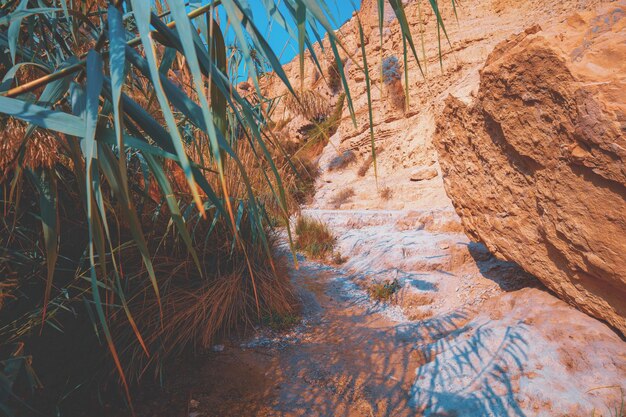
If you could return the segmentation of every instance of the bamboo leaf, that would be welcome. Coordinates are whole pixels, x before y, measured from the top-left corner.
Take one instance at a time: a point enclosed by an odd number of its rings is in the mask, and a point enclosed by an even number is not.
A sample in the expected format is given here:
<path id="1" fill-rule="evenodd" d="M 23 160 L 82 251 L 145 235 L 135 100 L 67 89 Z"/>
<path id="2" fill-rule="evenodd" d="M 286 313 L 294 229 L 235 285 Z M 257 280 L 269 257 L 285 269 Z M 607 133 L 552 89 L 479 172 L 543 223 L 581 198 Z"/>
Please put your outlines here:
<path id="1" fill-rule="evenodd" d="M 165 198 L 169 208 L 173 222 L 175 223 L 178 231 L 194 261 L 195 265 L 202 276 L 202 270 L 198 256 L 193 244 L 191 237 L 186 227 L 185 222 L 181 214 L 179 206 L 174 197 L 174 193 L 165 173 L 162 168 L 157 162 L 151 154 L 143 154 L 150 169 L 157 181 Z"/>
<path id="2" fill-rule="evenodd" d="M 85 135 L 85 123 L 83 119 L 60 111 L 49 110 L 43 107 L 16 99 L 0 96 L 0 112 L 8 116 L 14 117 L 43 128 L 70 135 L 81 137 Z"/>
<path id="3" fill-rule="evenodd" d="M 419 68 L 421 73 L 424 74 L 421 65 L 418 55 L 416 51 L 410 29 L 402 3 L 402 0 L 389 0 L 389 3 L 394 11 L 400 25 L 403 38 L 405 38 L 408 43 L 410 47 L 416 62 Z"/>
<path id="4" fill-rule="evenodd" d="M 361 50 L 366 86 L 367 101 L 368 105 L 369 127 L 373 165 L 376 181 L 378 180 L 377 163 L 374 131 L 373 124 L 374 126 L 371 92 L 371 84 L 367 60 L 367 56 L 365 48 L 365 42 L 362 24 L 360 18 L 357 13 L 357 23 L 359 31 L 359 37 L 361 46 Z M 352 6 L 356 8 L 354 2 Z"/>
<path id="5" fill-rule="evenodd" d="M 85 130 L 84 139 L 81 143 L 81 147 L 85 160 L 85 172 L 86 206 L 89 234 L 89 252 L 92 295 L 97 314 L 104 333 L 108 346 L 125 389 L 127 398 L 130 399 L 130 395 L 124 372 L 118 356 L 114 342 L 107 323 L 100 296 L 99 282 L 95 266 L 97 265 L 95 258 L 95 246 L 98 245 L 98 252 L 103 252 L 102 243 L 103 235 L 100 231 L 99 224 L 94 217 L 92 190 L 92 179 L 97 173 L 94 168 L 93 160 L 96 156 L 97 149 L 95 139 L 96 128 L 98 116 L 99 98 L 103 83 L 102 66 L 102 59 L 98 53 L 92 50 L 87 55 L 87 89 L 85 97 Z"/>
<path id="6" fill-rule="evenodd" d="M 47 271 L 47 275 L 42 314 L 42 320 L 45 321 L 48 304 L 50 298 L 54 273 L 58 256 L 59 225 L 57 207 L 57 199 L 58 201 L 56 179 L 53 173 L 49 170 L 42 170 L 36 173 L 27 168 L 26 172 L 37 189 L 39 196 L 40 216 L 44 239 L 46 255 Z"/>
<path id="7" fill-rule="evenodd" d="M 200 213 L 204 212 L 203 205 L 194 178 L 191 166 L 185 150 L 183 140 L 165 94 L 160 80 L 156 57 L 150 31 L 150 3 L 140 0 L 131 0 L 135 17 L 147 60 L 149 64 L 151 75 L 151 80 L 165 120 L 171 136 L 174 147 L 178 156 L 195 203 Z"/>
<path id="8" fill-rule="evenodd" d="M 109 148 L 100 146 L 101 156 L 99 160 L 100 166 L 108 181 L 114 193 L 120 201 L 120 207 L 123 211 L 124 217 L 128 222 L 133 239 L 140 253 L 145 266 L 160 308 L 161 310 L 160 292 L 153 265 L 150 256 L 149 250 L 138 218 L 130 197 L 126 192 L 120 172 L 116 170 L 117 164 L 114 163 L 115 158 Z"/>
<path id="9" fill-rule="evenodd" d="M 296 16 L 298 32 L 298 46 L 299 56 L 300 78 L 301 83 L 300 90 L 302 91 L 304 87 L 304 42 L 306 35 L 306 8 L 301 2 L 297 2 L 296 11 Z"/>
<path id="10" fill-rule="evenodd" d="M 109 51 L 109 61 L 111 81 L 111 89 L 112 97 L 111 104 L 113 108 L 115 130 L 119 155 L 119 167 L 123 180 L 123 187 L 126 188 L 127 178 L 125 159 L 124 141 L 122 115 L 122 111 L 120 102 L 122 89 L 124 83 L 125 75 L 126 60 L 125 53 L 126 49 L 125 32 L 123 24 L 123 18 L 121 12 L 111 4 L 108 9 L 108 21 L 110 48 Z"/>

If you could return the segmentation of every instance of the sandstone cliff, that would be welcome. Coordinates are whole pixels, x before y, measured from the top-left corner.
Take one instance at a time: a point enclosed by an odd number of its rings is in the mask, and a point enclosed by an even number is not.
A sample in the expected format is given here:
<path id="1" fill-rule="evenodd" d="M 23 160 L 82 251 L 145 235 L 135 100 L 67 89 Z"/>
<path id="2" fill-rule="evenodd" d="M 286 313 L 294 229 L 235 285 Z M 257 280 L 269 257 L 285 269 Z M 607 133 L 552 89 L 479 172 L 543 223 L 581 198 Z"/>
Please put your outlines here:
<path id="1" fill-rule="evenodd" d="M 517 263 L 536 276 L 563 299 L 592 315 L 605 320 L 626 335 L 626 2 L 606 5 L 601 11 L 575 14 L 557 26 L 544 30 L 535 26 L 499 44 L 490 55 L 480 75 L 480 87 L 476 98 L 469 106 L 452 96 L 438 120 L 436 138 L 446 189 L 468 233 L 488 246 L 492 252 Z"/>
<path id="2" fill-rule="evenodd" d="M 345 107 L 341 125 L 320 157 L 321 172 L 313 205 L 318 208 L 452 210 L 451 196 L 469 234 L 502 257 L 516 261 L 555 291 L 559 296 L 595 316 L 605 319 L 624 333 L 625 266 L 624 201 L 624 92 L 623 88 L 624 56 L 623 2 L 589 0 L 554 2 L 539 0 L 467 0 L 461 3 L 456 21 L 449 2 L 440 2 L 450 41 L 443 43 L 440 66 L 436 27 L 427 1 L 407 0 L 404 5 L 425 73 L 421 72 L 412 56 L 408 61 L 408 108 L 394 108 L 390 91 L 379 81 L 381 60 L 391 56 L 403 57 L 402 40 L 398 23 L 389 9 L 385 13 L 382 48 L 380 43 L 375 1 L 364 0 L 359 15 L 365 31 L 365 48 L 374 85 L 372 89 L 375 140 L 378 151 L 378 183 L 367 164 L 370 153 L 367 102 L 364 76 L 352 59 L 360 63 L 361 53 L 355 16 L 338 31 L 351 55 L 343 54 L 358 125 L 355 129 Z M 334 104 L 339 93 L 331 91 L 313 65 L 308 65 L 303 86 L 316 90 Z M 281 102 L 274 113 L 275 119 L 288 121 L 284 128 L 286 136 L 295 135 L 305 121 Z M 296 88 L 300 86 L 298 59 L 284 67 Z M 338 170 L 330 168 L 345 151 L 353 151 L 356 158 Z M 266 88 L 271 97 L 285 93 L 279 82 L 268 78 Z M 326 77 L 332 60 L 316 47 Z M 355 195 L 337 203 L 335 198 L 348 188 Z M 596 17 L 597 7 L 607 7 L 611 13 Z M 389 188 L 393 198 L 382 198 L 379 190 Z M 433 141 L 438 120 L 438 153 Z M 502 138 L 494 143 L 489 132 Z M 486 131 L 499 126 L 503 132 Z"/>
<path id="3" fill-rule="evenodd" d="M 403 49 L 400 27 L 387 3 L 384 21 L 382 48 L 380 43 L 376 0 L 363 0 L 358 14 L 363 25 L 366 52 L 373 86 L 374 132 L 378 154 L 378 185 L 374 180 L 374 167 L 367 165 L 370 152 L 369 122 L 364 74 L 359 68 L 362 59 L 356 15 L 337 31 L 351 55 L 341 52 L 346 61 L 346 71 L 358 125 L 355 129 L 345 106 L 342 122 L 320 162 L 322 172 L 316 188 L 315 206 L 332 208 L 332 198 L 346 188 L 353 188 L 356 195 L 340 207 L 345 208 L 426 209 L 451 207 L 440 175 L 419 181 L 410 181 L 422 168 L 430 168 L 440 171 L 432 139 L 435 129 L 435 118 L 443 109 L 446 97 L 450 94 L 466 102 L 471 100 L 479 85 L 479 70 L 495 46 L 509 36 L 537 23 L 548 24 L 561 21 L 577 10 L 592 9 L 603 0 L 551 2 L 540 0 L 465 0 L 457 3 L 458 21 L 455 17 L 450 1 L 439 1 L 450 42 L 442 41 L 442 53 L 440 66 L 436 24 L 428 1 L 405 0 L 405 9 L 422 67 L 422 73 L 411 53 L 408 62 L 408 106 L 404 111 L 394 106 L 393 91 L 380 82 L 381 61 L 390 57 L 398 57 L 403 70 Z M 326 84 L 314 65 L 310 62 L 306 66 L 304 89 L 314 89 L 334 104 L 340 92 L 333 92 Z M 286 136 L 295 136 L 301 126 L 307 122 L 286 106 L 283 99 L 274 113 L 275 122 L 288 121 L 284 129 Z M 346 151 L 353 151 L 358 158 L 342 171 L 331 171 L 327 169 L 334 159 Z M 299 63 L 296 59 L 284 67 L 295 88 L 300 88 Z M 323 53 L 317 45 L 315 49 L 326 78 L 332 59 L 329 48 Z M 277 79 L 268 78 L 266 88 L 270 97 L 284 94 L 286 90 Z M 377 187 L 393 189 L 393 198 L 386 200 L 380 198 Z M 401 83 L 406 86 L 403 73 Z"/>

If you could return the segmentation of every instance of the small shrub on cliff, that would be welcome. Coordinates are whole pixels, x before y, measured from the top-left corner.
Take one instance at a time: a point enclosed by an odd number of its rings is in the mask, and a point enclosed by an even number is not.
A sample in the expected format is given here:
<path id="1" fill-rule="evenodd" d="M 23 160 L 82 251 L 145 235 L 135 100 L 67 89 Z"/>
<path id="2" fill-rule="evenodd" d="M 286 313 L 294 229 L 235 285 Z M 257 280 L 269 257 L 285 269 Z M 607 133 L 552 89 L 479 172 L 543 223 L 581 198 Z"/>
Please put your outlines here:
<path id="1" fill-rule="evenodd" d="M 361 164 L 357 172 L 357 173 L 359 177 L 363 177 L 366 175 L 370 168 L 373 162 L 373 158 L 371 154 L 361 163 Z"/>
<path id="2" fill-rule="evenodd" d="M 357 172 L 358 176 L 360 177 L 364 177 L 367 173 L 372 165 L 374 160 L 372 153 L 370 152 L 367 157 L 363 160 Z M 383 152 L 383 148 L 378 146 L 376 146 L 376 154 L 378 155 L 382 153 Z"/>
<path id="3" fill-rule="evenodd" d="M 328 258 L 332 253 L 336 242 L 336 238 L 327 225 L 321 221 L 307 216 L 300 216 L 297 221 L 295 230 L 296 234 L 295 249 L 301 251 L 312 258 L 320 260 Z"/>
<path id="4" fill-rule="evenodd" d="M 335 107 L 329 117 L 319 123 L 312 119 L 312 123 L 302 127 L 299 132 L 304 136 L 304 143 L 298 152 L 299 153 L 305 153 L 313 157 L 318 157 L 331 136 L 335 134 L 341 121 L 345 99 L 345 94 L 342 94 L 338 99 Z"/>
<path id="5" fill-rule="evenodd" d="M 334 60 L 329 63 L 327 70 L 327 81 L 329 89 L 335 94 L 342 90 L 341 76 L 339 70 L 338 62 Z"/>
<path id="6" fill-rule="evenodd" d="M 351 150 L 347 150 L 342 153 L 334 157 L 329 163 L 328 170 L 331 171 L 341 170 L 345 168 L 351 164 L 356 161 L 356 154 Z"/>
<path id="7" fill-rule="evenodd" d="M 399 61 L 396 56 L 392 56 L 384 58 L 382 66 L 383 78 L 384 83 L 388 85 L 400 81 L 401 77 L 401 70 Z"/>
<path id="8" fill-rule="evenodd" d="M 330 103 L 327 97 L 323 96 L 316 91 L 312 90 L 304 90 L 298 94 L 298 97 L 290 95 L 285 98 L 285 104 L 288 108 L 296 111 L 305 118 L 318 123 L 323 121 L 328 118 L 332 110 Z"/>
<path id="9" fill-rule="evenodd" d="M 404 111 L 406 106 L 406 95 L 402 86 L 401 77 L 402 72 L 398 58 L 394 56 L 391 56 L 384 59 L 382 71 L 383 73 L 383 81 L 386 86 L 392 103 L 395 108 Z"/>
<path id="10" fill-rule="evenodd" d="M 303 136 L 301 140 L 286 140 L 282 137 L 280 142 L 283 151 L 276 151 L 273 156 L 278 165 L 283 167 L 281 174 L 282 179 L 289 196 L 293 197 L 298 204 L 307 204 L 315 193 L 315 181 L 319 173 L 318 159 L 328 140 L 336 131 L 341 120 L 345 98 L 345 94 L 338 97 L 337 102 L 332 112 L 327 118 L 320 122 L 314 120 L 299 130 Z M 270 203 L 272 198 L 267 198 Z"/>

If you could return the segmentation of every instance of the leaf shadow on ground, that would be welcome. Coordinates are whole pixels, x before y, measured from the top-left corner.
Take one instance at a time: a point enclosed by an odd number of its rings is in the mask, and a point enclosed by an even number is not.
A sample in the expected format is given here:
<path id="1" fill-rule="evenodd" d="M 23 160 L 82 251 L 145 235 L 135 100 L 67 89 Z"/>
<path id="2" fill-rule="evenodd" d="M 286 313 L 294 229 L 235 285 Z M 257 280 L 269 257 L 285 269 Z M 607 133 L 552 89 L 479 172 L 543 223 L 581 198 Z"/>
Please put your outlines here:
<path id="1" fill-rule="evenodd" d="M 159 412 L 139 415 L 175 415 L 171 412 L 163 414 L 165 404 L 178 410 L 192 398 L 201 404 L 197 411 L 203 416 L 305 416 L 350 417 L 356 416 L 503 417 L 525 417 L 517 391 L 525 372 L 524 365 L 529 347 L 527 326 L 522 322 L 514 322 L 508 326 L 496 325 L 472 308 L 462 308 L 419 321 L 392 321 L 387 313 L 395 307 L 380 303 L 372 303 L 366 292 L 354 282 L 362 278 L 339 268 L 307 261 L 299 256 L 300 268 L 291 272 L 296 288 L 301 289 L 304 322 L 286 334 L 262 334 L 238 347 L 226 347 L 225 352 L 209 353 L 205 361 L 191 360 L 183 378 L 175 378 L 180 386 L 169 386 L 170 393 L 153 407 Z M 436 286 L 427 286 L 426 291 L 432 293 L 438 290 Z M 423 280 L 411 274 L 400 278 Z M 386 271 L 384 275 L 393 275 L 395 271 Z"/>
<path id="2" fill-rule="evenodd" d="M 461 309 L 418 322 L 394 323 L 381 318 L 379 307 L 363 308 L 363 299 L 356 296 L 355 301 L 349 308 L 345 308 L 344 285 L 331 282 L 322 293 L 315 297 L 328 297 L 309 335 L 305 336 L 284 353 L 276 383 L 279 388 L 272 394 L 272 410 L 279 416 L 302 416 L 307 415 L 349 417 L 356 415 L 394 416 L 413 415 L 436 416 L 526 416 L 517 402 L 516 394 L 519 377 L 523 373 L 528 345 L 526 338 L 527 327 L 521 322 L 505 328 L 496 328 L 489 323 L 472 320 L 476 313 L 467 309 Z M 337 273 L 325 266 L 317 270 L 308 266 L 299 271 L 296 280 L 302 280 L 303 286 L 307 286 L 306 281 L 316 281 L 322 274 Z"/>

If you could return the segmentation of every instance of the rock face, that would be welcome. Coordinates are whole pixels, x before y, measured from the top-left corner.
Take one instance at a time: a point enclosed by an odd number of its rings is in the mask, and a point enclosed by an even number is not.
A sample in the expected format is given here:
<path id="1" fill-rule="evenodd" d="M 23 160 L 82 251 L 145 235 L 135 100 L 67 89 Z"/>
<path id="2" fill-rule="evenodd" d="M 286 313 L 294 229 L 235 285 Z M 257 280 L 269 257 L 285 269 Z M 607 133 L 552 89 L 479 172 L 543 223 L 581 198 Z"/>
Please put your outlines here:
<path id="1" fill-rule="evenodd" d="M 411 174 L 410 179 L 412 181 L 418 181 L 429 180 L 436 177 L 438 175 L 437 170 L 433 167 L 421 167 Z"/>
<path id="2" fill-rule="evenodd" d="M 444 42 L 440 65 L 436 20 L 428 1 L 403 0 L 405 10 L 417 48 L 423 72 L 419 68 L 411 52 L 408 60 L 408 101 L 405 111 L 395 106 L 392 89 L 382 83 L 380 70 L 384 59 L 396 56 L 403 71 L 403 45 L 400 27 L 388 2 L 384 1 L 383 42 L 381 46 L 376 0 L 362 0 L 358 14 L 363 26 L 365 47 L 372 84 L 373 124 L 377 155 L 377 182 L 372 164 L 366 166 L 371 156 L 371 143 L 365 78 L 362 69 L 361 45 L 356 16 L 341 26 L 342 39 L 349 54 L 340 49 L 340 53 L 346 60 L 346 74 L 358 127 L 353 124 L 346 104 L 343 109 L 342 122 L 320 162 L 321 172 L 314 201 L 317 207 L 332 208 L 333 198 L 344 189 L 353 188 L 356 196 L 343 208 L 418 209 L 448 208 L 452 206 L 445 192 L 441 175 L 429 180 L 411 181 L 411 177 L 418 169 L 434 166 L 440 172 L 432 139 L 435 131 L 435 119 L 443 110 L 446 98 L 450 93 L 468 103 L 478 90 L 480 72 L 488 55 L 498 43 L 538 22 L 547 27 L 580 10 L 590 10 L 607 0 L 583 0 L 556 2 L 541 0 L 464 0 L 462 5 L 457 4 L 458 21 L 450 1 L 438 2 L 451 44 Z M 332 108 L 341 92 L 332 91 L 326 84 L 333 59 L 328 46 L 323 53 L 316 44 L 315 49 L 324 77 L 320 76 L 315 65 L 306 65 L 303 86 L 327 98 Z M 279 100 L 272 116 L 277 126 L 282 126 L 281 135 L 289 139 L 297 138 L 301 127 L 309 122 L 287 105 L 287 100 Z M 357 155 L 357 162 L 339 170 L 327 170 L 335 158 L 348 149 Z M 269 98 L 286 94 L 286 88 L 275 76 L 262 78 Z M 286 74 L 296 89 L 301 87 L 299 59 L 284 66 Z M 395 196 L 391 199 L 380 198 L 377 186 L 390 188 Z M 401 85 L 407 86 L 402 70 Z"/>
<path id="3" fill-rule="evenodd" d="M 485 243 L 495 254 L 517 263 L 536 276 L 563 299 L 592 315 L 605 320 L 626 335 L 626 2 L 613 3 L 594 13 L 576 14 L 547 31 L 535 26 L 499 44 L 489 57 L 480 75 L 480 87 L 476 98 L 470 106 L 452 97 L 448 98 L 444 112 L 439 118 L 435 138 L 446 189 L 469 235 Z"/>

